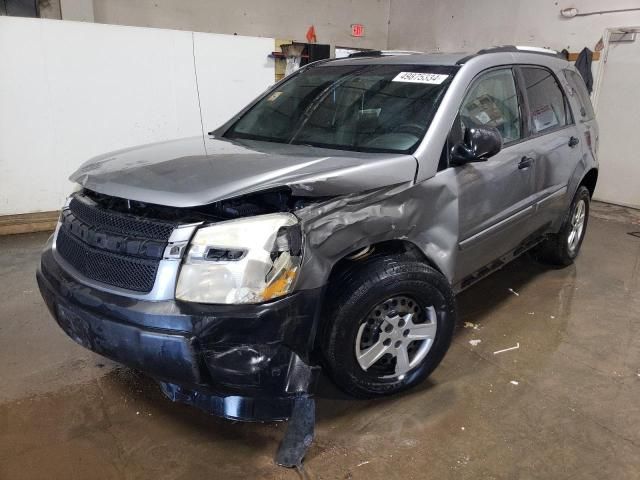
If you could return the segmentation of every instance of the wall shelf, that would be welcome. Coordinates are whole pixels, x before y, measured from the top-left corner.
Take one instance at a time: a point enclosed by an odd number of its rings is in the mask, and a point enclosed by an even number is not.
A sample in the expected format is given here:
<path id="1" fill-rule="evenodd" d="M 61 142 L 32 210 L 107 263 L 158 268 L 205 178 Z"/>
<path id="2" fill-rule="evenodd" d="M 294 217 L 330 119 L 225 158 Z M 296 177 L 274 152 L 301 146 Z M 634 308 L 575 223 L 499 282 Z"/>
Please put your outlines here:
<path id="1" fill-rule="evenodd" d="M 580 52 L 570 52 L 568 56 L 568 61 L 572 62 L 576 61 L 578 57 Z M 596 61 L 600 60 L 600 51 L 595 51 L 597 52 L 593 52 L 593 54 L 592 61 Z"/>

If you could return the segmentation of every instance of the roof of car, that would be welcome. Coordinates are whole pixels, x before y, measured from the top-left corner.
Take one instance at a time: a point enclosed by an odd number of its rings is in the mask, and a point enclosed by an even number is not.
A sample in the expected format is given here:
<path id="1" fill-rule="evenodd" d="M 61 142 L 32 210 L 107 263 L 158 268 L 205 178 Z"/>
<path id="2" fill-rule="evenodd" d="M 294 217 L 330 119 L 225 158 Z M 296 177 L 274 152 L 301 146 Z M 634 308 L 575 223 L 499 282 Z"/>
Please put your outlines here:
<path id="1" fill-rule="evenodd" d="M 332 65 L 338 64 L 361 65 L 373 64 L 406 65 L 427 65 L 452 66 L 464 64 L 477 57 L 482 57 L 488 60 L 495 58 L 497 64 L 503 62 L 506 54 L 510 59 L 509 63 L 538 63 L 544 65 L 564 63 L 569 63 L 554 51 L 548 49 L 532 47 L 505 46 L 483 49 L 473 53 L 466 52 L 454 53 L 430 53 L 395 51 L 382 51 L 360 52 L 350 57 L 330 60 Z"/>
<path id="2" fill-rule="evenodd" d="M 371 56 L 367 56 L 360 54 L 356 57 L 350 57 L 332 60 L 331 64 L 392 64 L 441 65 L 456 65 L 459 60 L 469 56 L 469 53 L 401 53 L 395 55 L 391 52 L 380 54 L 373 51 Z"/>

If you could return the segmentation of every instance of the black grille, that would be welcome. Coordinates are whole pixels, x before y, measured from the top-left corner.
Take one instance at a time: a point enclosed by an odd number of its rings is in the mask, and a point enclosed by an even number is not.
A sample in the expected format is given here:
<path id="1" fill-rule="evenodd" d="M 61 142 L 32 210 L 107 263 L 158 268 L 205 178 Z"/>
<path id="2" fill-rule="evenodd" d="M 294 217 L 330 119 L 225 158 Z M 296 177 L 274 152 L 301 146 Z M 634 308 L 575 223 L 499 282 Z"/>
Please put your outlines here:
<path id="1" fill-rule="evenodd" d="M 174 223 L 136 217 L 104 209 L 98 206 L 91 200 L 84 196 L 80 195 L 73 198 L 69 204 L 69 208 L 76 218 L 95 229 L 154 240 L 167 241 L 176 225 Z"/>
<path id="2" fill-rule="evenodd" d="M 152 290 L 154 284 L 159 262 L 155 260 L 149 260 L 122 255 L 100 250 L 89 246 L 70 234 L 63 225 L 59 230 L 56 242 L 56 249 L 60 256 L 81 274 L 90 279 L 125 289 L 146 293 Z"/>

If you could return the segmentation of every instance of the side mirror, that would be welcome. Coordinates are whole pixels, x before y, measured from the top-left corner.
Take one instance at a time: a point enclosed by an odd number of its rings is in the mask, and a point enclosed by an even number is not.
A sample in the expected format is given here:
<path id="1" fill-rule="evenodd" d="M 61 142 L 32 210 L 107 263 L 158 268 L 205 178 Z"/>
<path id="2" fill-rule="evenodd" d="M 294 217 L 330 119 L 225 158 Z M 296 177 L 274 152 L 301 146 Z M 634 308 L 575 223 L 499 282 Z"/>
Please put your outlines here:
<path id="1" fill-rule="evenodd" d="M 463 165 L 467 163 L 485 161 L 492 156 L 496 155 L 502 149 L 502 137 L 499 131 L 495 127 L 485 126 L 474 126 L 466 129 L 464 141 L 456 144 L 451 148 L 450 157 L 450 163 L 455 166 Z"/>

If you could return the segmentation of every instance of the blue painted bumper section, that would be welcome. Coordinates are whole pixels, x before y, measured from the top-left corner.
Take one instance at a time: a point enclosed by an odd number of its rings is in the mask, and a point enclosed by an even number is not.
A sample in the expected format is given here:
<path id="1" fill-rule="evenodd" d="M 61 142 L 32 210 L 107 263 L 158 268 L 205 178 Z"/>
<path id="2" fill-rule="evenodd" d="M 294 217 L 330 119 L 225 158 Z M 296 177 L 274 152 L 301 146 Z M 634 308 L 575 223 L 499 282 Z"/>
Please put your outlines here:
<path id="1" fill-rule="evenodd" d="M 92 351 L 147 374 L 160 381 L 164 393 L 173 400 L 188 403 L 214 414 L 240 420 L 271 420 L 289 418 L 296 396 L 308 393 L 314 382 L 318 367 L 310 367 L 322 293 L 321 289 L 300 292 L 272 302 L 258 305 L 203 305 L 172 301 L 151 302 L 132 299 L 96 290 L 78 282 L 61 268 L 48 248 L 43 254 L 37 278 L 41 293 L 55 320 L 72 339 Z"/>

